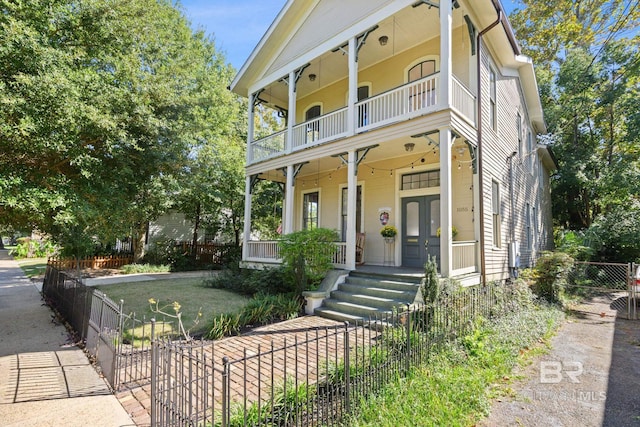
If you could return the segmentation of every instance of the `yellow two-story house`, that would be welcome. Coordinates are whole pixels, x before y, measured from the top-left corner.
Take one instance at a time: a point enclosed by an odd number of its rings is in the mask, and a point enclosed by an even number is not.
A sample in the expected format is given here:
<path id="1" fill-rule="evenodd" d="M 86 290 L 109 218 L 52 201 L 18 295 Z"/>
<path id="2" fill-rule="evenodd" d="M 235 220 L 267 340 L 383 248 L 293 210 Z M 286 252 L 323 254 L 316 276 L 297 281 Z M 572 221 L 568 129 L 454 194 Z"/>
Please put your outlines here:
<path id="1" fill-rule="evenodd" d="M 549 175 L 556 165 L 548 146 L 537 143 L 537 135 L 546 132 L 532 61 L 523 56 L 499 0 L 288 0 L 232 83 L 231 90 L 249 99 L 243 260 L 247 265 L 279 262 L 277 242 L 252 240 L 252 191 L 257 180 L 279 181 L 283 188 L 282 233 L 288 233 L 305 228 L 322 227 L 338 230 L 340 238 L 334 261 L 338 268 L 353 270 L 359 265 L 422 268 L 429 253 L 436 257 L 441 277 L 460 277 L 474 283 L 512 278 L 518 267 L 532 264 L 538 252 L 552 245 Z M 261 103 L 280 113 L 285 122 L 281 131 L 256 139 L 257 108 Z M 391 240 L 380 235 L 383 225 L 394 225 L 399 233 Z"/>

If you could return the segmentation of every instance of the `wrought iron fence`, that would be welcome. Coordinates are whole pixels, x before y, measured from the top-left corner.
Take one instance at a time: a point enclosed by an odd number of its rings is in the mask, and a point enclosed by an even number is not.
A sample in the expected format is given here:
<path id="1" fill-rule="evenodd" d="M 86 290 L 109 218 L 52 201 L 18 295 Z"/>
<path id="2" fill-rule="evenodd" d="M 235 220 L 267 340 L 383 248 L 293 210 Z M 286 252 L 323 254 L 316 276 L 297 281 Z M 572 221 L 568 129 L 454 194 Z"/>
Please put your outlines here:
<path id="1" fill-rule="evenodd" d="M 435 347 L 466 332 L 478 316 L 489 318 L 496 313 L 512 309 L 513 290 L 511 286 L 494 284 L 482 287 L 471 287 L 443 296 L 436 304 L 414 305 L 388 313 L 380 313 L 354 325 L 346 324 L 300 331 L 281 341 L 237 351 L 233 354 L 223 353 L 213 344 L 176 342 L 154 336 L 152 341 L 151 418 L 153 426 L 203 425 L 220 426 L 299 426 L 340 425 L 363 397 L 381 389 L 390 380 L 406 374 L 411 368 L 425 362 Z"/>
<path id="2" fill-rule="evenodd" d="M 124 301 L 116 303 L 99 290 L 86 286 L 75 276 L 76 272 L 58 269 L 52 264 L 48 264 L 42 290 L 47 301 L 69 324 L 77 334 L 80 341 L 84 342 L 86 350 L 94 357 L 104 376 L 113 389 L 118 389 L 121 385 L 135 383 L 148 382 L 151 377 L 151 321 L 144 317 L 138 318 L 135 313 L 124 314 Z M 164 319 L 158 322 L 157 335 L 164 337 L 173 337 L 177 335 L 172 322 Z"/>

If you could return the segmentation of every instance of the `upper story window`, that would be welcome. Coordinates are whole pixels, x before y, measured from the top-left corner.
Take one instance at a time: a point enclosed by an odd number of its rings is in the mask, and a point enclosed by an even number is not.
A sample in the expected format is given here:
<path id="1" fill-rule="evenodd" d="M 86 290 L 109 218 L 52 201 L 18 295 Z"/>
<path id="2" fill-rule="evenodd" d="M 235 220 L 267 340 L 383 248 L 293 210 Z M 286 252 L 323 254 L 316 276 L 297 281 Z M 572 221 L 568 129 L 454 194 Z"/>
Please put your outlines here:
<path id="1" fill-rule="evenodd" d="M 408 174 L 402 176 L 402 190 L 420 189 L 423 188 L 440 187 L 440 173 L 439 169 L 434 171 L 430 171 Z"/>
<path id="2" fill-rule="evenodd" d="M 408 70 L 408 82 L 415 81 L 435 73 L 436 71 L 436 60 L 427 60 L 417 64 Z"/>
<path id="3" fill-rule="evenodd" d="M 529 165 L 531 174 L 535 173 L 534 172 L 535 162 L 534 150 L 532 133 L 529 131 L 527 135 L 527 154 L 529 157 Z"/>
<path id="4" fill-rule="evenodd" d="M 496 101 L 497 97 L 496 82 L 496 71 L 491 67 L 489 68 L 490 88 L 490 112 L 489 110 L 490 118 L 490 122 L 493 130 L 496 131 L 497 129 L 497 110 Z"/>
<path id="5" fill-rule="evenodd" d="M 319 105 L 315 105 L 306 110 L 305 115 L 305 120 L 308 121 L 320 116 L 321 114 L 321 106 Z"/>

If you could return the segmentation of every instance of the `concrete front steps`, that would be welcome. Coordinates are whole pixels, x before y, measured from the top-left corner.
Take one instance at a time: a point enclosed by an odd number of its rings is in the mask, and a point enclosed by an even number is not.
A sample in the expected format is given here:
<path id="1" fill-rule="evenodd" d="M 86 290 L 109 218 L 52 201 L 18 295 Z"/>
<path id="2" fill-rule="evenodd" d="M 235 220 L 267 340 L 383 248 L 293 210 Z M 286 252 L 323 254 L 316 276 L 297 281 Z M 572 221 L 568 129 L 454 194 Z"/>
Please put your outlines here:
<path id="1" fill-rule="evenodd" d="M 321 307 L 315 309 L 315 314 L 327 318 L 340 321 L 347 321 L 352 324 L 366 322 L 390 313 L 397 307 L 401 308 L 415 301 L 421 278 L 413 276 L 351 271 L 343 283 L 338 285 L 338 289 L 331 292 L 330 298 L 325 299 Z"/>

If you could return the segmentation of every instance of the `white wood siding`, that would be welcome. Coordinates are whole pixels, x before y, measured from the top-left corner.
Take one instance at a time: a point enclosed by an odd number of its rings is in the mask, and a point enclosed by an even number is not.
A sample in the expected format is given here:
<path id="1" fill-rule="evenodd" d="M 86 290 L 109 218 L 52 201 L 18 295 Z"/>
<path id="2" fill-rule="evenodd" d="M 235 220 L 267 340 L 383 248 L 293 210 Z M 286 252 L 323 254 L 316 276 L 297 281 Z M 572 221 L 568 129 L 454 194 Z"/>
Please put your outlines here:
<path id="1" fill-rule="evenodd" d="M 509 261 L 508 254 L 509 244 L 514 240 L 519 242 L 521 267 L 531 267 L 542 250 L 550 249 L 553 245 L 548 170 L 540 175 L 538 168 L 543 164 L 538 161 L 535 135 L 526 108 L 519 78 L 504 75 L 499 68 L 489 57 L 487 49 L 483 47 L 482 54 L 481 85 L 483 93 L 482 118 L 483 188 L 485 237 L 484 241 L 486 274 L 488 280 L 497 280 L 509 277 Z M 496 248 L 493 244 L 493 232 L 491 201 L 491 183 L 493 179 L 500 184 L 501 196 L 500 213 L 502 218 L 501 227 L 501 246 Z M 489 65 L 496 71 L 497 128 L 494 132 L 489 119 L 489 83 Z M 535 213 L 535 218 L 531 217 L 531 226 L 533 240 L 529 246 L 527 236 L 527 203 L 531 213 Z M 519 146 L 517 120 L 518 113 L 523 121 L 523 137 L 522 150 Z M 533 144 L 533 152 L 527 152 L 527 133 L 532 132 Z M 541 185 L 539 181 L 540 177 L 545 181 Z M 510 161 L 513 152 L 518 152 Z M 512 175 L 508 172 L 511 164 Z"/>

